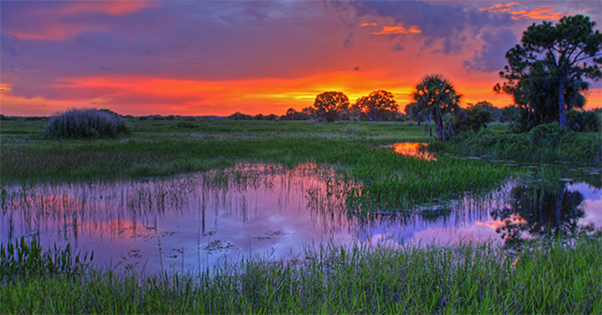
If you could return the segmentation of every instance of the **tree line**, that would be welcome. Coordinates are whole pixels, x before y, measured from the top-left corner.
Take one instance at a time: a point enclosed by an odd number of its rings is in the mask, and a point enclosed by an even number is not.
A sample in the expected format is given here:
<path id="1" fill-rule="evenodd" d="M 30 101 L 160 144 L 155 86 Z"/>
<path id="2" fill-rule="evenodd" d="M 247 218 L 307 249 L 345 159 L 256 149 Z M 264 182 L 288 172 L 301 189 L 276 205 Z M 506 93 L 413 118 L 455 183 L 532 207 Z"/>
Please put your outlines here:
<path id="1" fill-rule="evenodd" d="M 405 115 L 399 113 L 399 107 L 391 92 L 383 90 L 372 91 L 368 96 L 362 96 L 352 104 L 343 92 L 329 91 L 318 94 L 313 105 L 298 112 L 291 108 L 279 119 L 284 120 L 313 119 L 317 121 L 330 122 L 341 120 L 385 121 L 390 120 L 413 120 L 423 124 L 425 131 L 442 140 L 447 140 L 454 134 L 469 130 L 478 131 L 494 119 L 507 122 L 513 131 L 525 132 L 540 124 L 558 122 L 560 127 L 580 131 L 599 131 L 601 110 L 583 111 L 585 100 L 584 93 L 588 90 L 590 82 L 602 78 L 602 56 L 601 52 L 602 36 L 599 30 L 593 30 L 596 23 L 581 15 L 563 17 L 554 26 L 550 21 L 532 25 L 524 32 L 520 43 L 506 53 L 507 65 L 499 74 L 505 82 L 494 86 L 494 91 L 511 95 L 515 104 L 499 110 L 489 102 L 483 101 L 464 109 L 459 106 L 462 95 L 457 92 L 450 81 L 438 74 L 426 76 L 417 84 L 411 96 L 413 101 L 405 107 Z"/>

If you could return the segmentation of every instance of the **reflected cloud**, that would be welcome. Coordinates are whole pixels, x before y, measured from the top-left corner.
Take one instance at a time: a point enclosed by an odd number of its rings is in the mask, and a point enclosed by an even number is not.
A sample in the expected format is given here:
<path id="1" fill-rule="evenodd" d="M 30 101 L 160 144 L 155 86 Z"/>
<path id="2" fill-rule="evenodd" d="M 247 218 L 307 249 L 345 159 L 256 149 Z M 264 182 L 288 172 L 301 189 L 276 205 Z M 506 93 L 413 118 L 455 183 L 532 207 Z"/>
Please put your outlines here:
<path id="1" fill-rule="evenodd" d="M 344 245 L 359 244 L 397 247 L 408 243 L 442 245 L 464 242 L 504 242 L 540 236 L 556 229 L 568 230 L 591 223 L 600 228 L 600 191 L 586 185 L 576 184 L 560 186 L 563 207 L 558 220 L 557 210 L 540 210 L 531 205 L 556 203 L 557 194 L 548 195 L 545 190 L 511 181 L 489 192 L 466 194 L 450 201 L 420 205 L 401 213 L 354 214 L 348 198 L 353 191 L 361 191 L 361 184 L 343 180 L 331 169 L 318 168 L 316 164 L 303 164 L 292 169 L 271 165 L 241 164 L 229 169 L 169 178 L 151 178 L 137 181 L 89 182 L 6 186 L 0 205 L 0 242 L 5 243 L 21 237 L 39 237 L 43 244 L 64 246 L 67 242 L 85 251 L 93 251 L 100 266 L 119 266 L 153 274 L 162 270 L 191 271 L 211 267 L 225 260 L 236 260 L 253 255 L 276 259 L 300 255 L 306 246 L 335 243 Z M 581 194 L 576 188 L 585 189 Z"/>

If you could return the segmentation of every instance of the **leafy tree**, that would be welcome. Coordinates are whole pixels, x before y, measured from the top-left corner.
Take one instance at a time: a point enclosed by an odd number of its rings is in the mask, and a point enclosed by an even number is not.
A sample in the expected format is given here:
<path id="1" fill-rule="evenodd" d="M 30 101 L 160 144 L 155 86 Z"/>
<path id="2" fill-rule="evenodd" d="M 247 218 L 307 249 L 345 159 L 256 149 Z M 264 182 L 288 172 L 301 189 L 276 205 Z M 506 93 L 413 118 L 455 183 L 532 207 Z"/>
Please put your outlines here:
<path id="1" fill-rule="evenodd" d="M 315 100 L 313 105 L 315 113 L 316 120 L 324 120 L 328 122 L 333 122 L 339 118 L 341 114 L 347 112 L 349 107 L 349 99 L 345 94 L 341 92 L 330 91 L 318 94 Z"/>
<path id="2" fill-rule="evenodd" d="M 451 126 L 446 127 L 444 124 L 444 116 L 447 114 L 460 114 L 459 102 L 462 95 L 458 94 L 451 83 L 440 75 L 433 75 L 424 77 L 416 86 L 416 90 L 411 96 L 418 105 L 418 121 L 434 121 L 436 137 L 442 140 L 447 140 L 452 134 Z"/>
<path id="3" fill-rule="evenodd" d="M 577 15 L 564 17 L 555 25 L 545 21 L 540 25 L 532 24 L 523 34 L 521 41 L 522 45 L 517 45 L 506 53 L 508 64 L 500 74 L 506 81 L 503 86 L 496 85 L 495 90 L 513 95 L 517 104 L 523 106 L 528 103 L 530 108 L 545 106 L 547 102 L 553 100 L 550 95 L 555 93 L 557 102 L 558 121 L 562 128 L 566 128 L 566 116 L 567 106 L 577 105 L 579 92 L 587 88 L 584 78 L 596 80 L 602 77 L 602 73 L 599 66 L 602 62 L 600 53 L 602 44 L 602 35 L 599 30 L 593 31 L 595 23 L 587 17 Z"/>
<path id="4" fill-rule="evenodd" d="M 315 108 L 313 106 L 309 106 L 302 109 L 301 112 L 302 113 L 313 119 L 315 119 Z"/>
<path id="5" fill-rule="evenodd" d="M 373 121 L 390 120 L 396 117 L 398 110 L 398 106 L 391 91 L 379 90 L 371 92 L 368 96 L 363 96 L 357 100 L 353 108 L 358 108 L 367 116 L 368 120 Z"/>
<path id="6" fill-rule="evenodd" d="M 226 119 L 239 120 L 253 120 L 254 118 L 253 116 L 245 114 L 242 113 L 237 111 L 233 114 L 225 118 L 228 118 Z"/>
<path id="7" fill-rule="evenodd" d="M 476 108 L 480 108 L 490 112 L 492 120 L 499 120 L 502 114 L 502 110 L 499 108 L 494 106 L 491 102 L 484 100 L 476 103 L 477 104 L 468 103 L 468 108 L 472 108 L 472 107 Z"/>
<path id="8" fill-rule="evenodd" d="M 499 92 L 503 91 L 513 96 L 515 102 L 519 107 L 518 114 L 513 121 L 510 121 L 514 129 L 517 131 L 525 132 L 538 125 L 559 121 L 558 92 L 558 85 L 550 75 L 546 75 L 544 71 L 540 69 L 538 70 L 531 70 L 531 75 L 522 79 L 513 86 L 507 84 L 503 87 L 498 85 L 493 89 Z M 585 105 L 585 98 L 582 94 L 588 87 L 588 83 L 577 78 L 573 78 L 566 83 L 564 96 L 567 109 L 577 108 L 580 109 Z M 538 71 L 539 74 L 532 72 Z"/>
<path id="9" fill-rule="evenodd" d="M 404 109 L 404 111 L 407 117 L 412 120 L 417 121 L 418 121 L 418 104 L 414 102 L 407 104 Z"/>
<path id="10" fill-rule="evenodd" d="M 461 115 L 457 115 L 454 120 L 454 132 L 459 132 L 471 130 L 477 132 L 481 129 L 487 127 L 487 124 L 493 120 L 490 112 L 486 110 L 481 107 L 471 104 Z"/>
<path id="11" fill-rule="evenodd" d="M 302 111 L 301 112 L 297 112 L 294 108 L 289 108 L 286 113 L 286 114 L 281 116 L 279 120 L 305 120 L 309 119 L 309 115 Z"/>

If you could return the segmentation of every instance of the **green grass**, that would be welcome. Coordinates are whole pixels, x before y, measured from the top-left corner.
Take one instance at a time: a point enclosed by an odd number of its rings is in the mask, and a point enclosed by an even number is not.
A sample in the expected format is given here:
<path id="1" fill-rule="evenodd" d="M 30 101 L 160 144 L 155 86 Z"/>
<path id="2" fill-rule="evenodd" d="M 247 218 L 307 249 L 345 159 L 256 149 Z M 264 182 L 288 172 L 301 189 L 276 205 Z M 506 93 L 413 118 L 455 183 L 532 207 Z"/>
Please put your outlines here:
<path id="1" fill-rule="evenodd" d="M 253 258 L 200 274 L 147 276 L 90 268 L 68 248 L 42 251 L 37 243 L 3 244 L 8 250 L 0 251 L 0 313 L 387 313 L 602 313 L 602 241 L 598 235 L 571 242 L 560 240 L 530 243 L 514 255 L 496 246 L 468 244 L 451 247 L 407 247 L 400 249 L 333 246 L 307 250 L 305 255 L 275 262 Z M 513 167 L 445 156 L 434 162 L 406 158 L 381 147 L 394 142 L 423 142 L 431 140 L 411 123 L 351 123 L 317 124 L 311 122 L 245 121 L 217 121 L 190 118 L 169 120 L 131 120 L 133 134 L 110 140 L 50 140 L 43 137 L 44 121 L 9 120 L 1 122 L 1 184 L 53 181 L 91 180 L 159 176 L 224 168 L 242 162 L 278 163 L 287 166 L 308 162 L 335 168 L 343 180 L 352 180 L 362 184 L 361 189 L 351 191 L 348 200 L 354 210 L 401 210 L 410 203 L 436 200 L 462 192 L 487 189 L 522 170 Z"/>
<path id="2" fill-rule="evenodd" d="M 557 124 L 547 124 L 538 126 L 527 133 L 519 134 L 511 133 L 506 130 L 495 128 L 489 128 L 478 133 L 468 132 L 453 137 L 448 141 L 435 141 L 429 145 L 429 150 L 437 152 L 445 152 L 460 155 L 490 155 L 498 158 L 509 159 L 525 162 L 545 163 L 556 162 L 566 162 L 575 165 L 588 165 L 600 167 L 602 160 L 602 133 L 572 132 L 560 129 Z"/>
<path id="3" fill-rule="evenodd" d="M 333 246 L 307 250 L 306 254 L 292 259 L 269 262 L 255 258 L 197 274 L 142 277 L 131 274 L 119 274 L 109 271 L 100 272 L 89 269 L 85 275 L 74 277 L 68 272 L 48 278 L 44 273 L 13 276 L 1 273 L 3 288 L 0 292 L 0 313 L 22 314 L 41 313 L 132 313 L 140 314 L 167 313 L 397 313 L 598 313 L 602 312 L 602 253 L 602 240 L 584 239 L 568 246 L 561 241 L 541 243 L 516 255 L 511 255 L 498 248 L 487 245 L 461 245 L 453 248 L 409 247 L 399 250 L 394 249 Z"/>
<path id="4" fill-rule="evenodd" d="M 390 211 L 404 209 L 410 204 L 491 187 L 518 171 L 508 167 L 493 166 L 479 161 L 469 161 L 443 157 L 438 162 L 417 160 L 399 155 L 381 146 L 402 141 L 418 142 L 430 140 L 412 123 L 387 122 L 381 123 L 352 122 L 328 124 L 318 124 L 306 121 L 155 120 L 132 120 L 134 134 L 114 140 L 78 141 L 44 140 L 35 136 L 11 135 L 11 139 L 2 139 L 2 161 L 0 168 L 3 183 L 44 181 L 89 180 L 162 176 L 224 168 L 243 162 L 275 163 L 290 166 L 309 162 L 332 167 L 345 178 L 359 182 L 364 186 L 358 191 L 353 192 L 353 199 L 357 209 L 369 211 L 375 209 Z M 12 130 L 18 126 L 6 126 Z"/>

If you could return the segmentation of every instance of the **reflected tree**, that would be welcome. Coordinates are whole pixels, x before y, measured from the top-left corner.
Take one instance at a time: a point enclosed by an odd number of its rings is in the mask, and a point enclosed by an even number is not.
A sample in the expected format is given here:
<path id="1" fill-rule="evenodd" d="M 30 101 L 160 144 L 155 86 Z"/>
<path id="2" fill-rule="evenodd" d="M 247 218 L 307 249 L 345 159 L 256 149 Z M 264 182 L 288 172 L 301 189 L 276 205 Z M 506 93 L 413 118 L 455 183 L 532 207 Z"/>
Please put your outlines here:
<path id="1" fill-rule="evenodd" d="M 581 230 L 578 221 L 586 214 L 582 205 L 584 198 L 580 192 L 568 190 L 565 182 L 561 182 L 555 187 L 546 187 L 540 184 L 525 184 L 519 185 L 512 189 L 511 194 L 512 202 L 506 207 L 492 211 L 491 215 L 495 219 L 504 223 L 496 230 L 508 245 L 520 243 L 523 234 L 527 233 L 536 238 L 565 235 L 566 236 L 577 236 Z"/>

